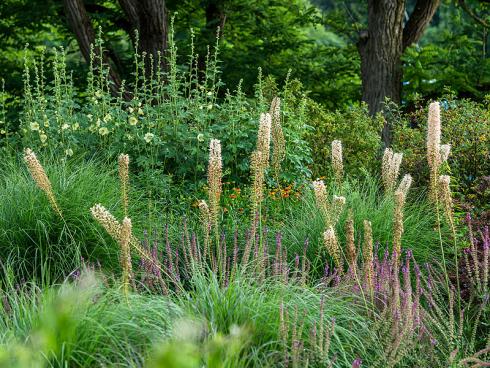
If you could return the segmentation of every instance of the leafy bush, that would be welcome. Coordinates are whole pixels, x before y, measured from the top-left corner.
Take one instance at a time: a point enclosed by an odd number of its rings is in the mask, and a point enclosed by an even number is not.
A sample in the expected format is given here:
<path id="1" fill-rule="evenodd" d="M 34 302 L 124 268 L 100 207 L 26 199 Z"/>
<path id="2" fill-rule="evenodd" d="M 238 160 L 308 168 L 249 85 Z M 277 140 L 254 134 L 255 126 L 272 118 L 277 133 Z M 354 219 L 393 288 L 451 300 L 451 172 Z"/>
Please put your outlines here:
<path id="1" fill-rule="evenodd" d="M 314 176 L 323 176 L 331 174 L 331 141 L 336 140 L 341 140 L 344 147 L 344 164 L 350 175 L 357 176 L 366 170 L 373 171 L 378 168 L 378 158 L 381 146 L 380 135 L 383 124 L 382 116 L 370 117 L 366 105 L 353 106 L 344 110 L 339 110 L 332 112 L 326 111 L 317 103 L 310 101 L 307 105 L 308 116 L 312 120 L 308 121 L 312 128 L 308 134 L 308 141 L 312 150 L 314 161 L 312 169 Z"/>
<path id="2" fill-rule="evenodd" d="M 234 181 L 246 181 L 249 175 L 249 156 L 255 145 L 260 113 L 268 111 L 272 96 L 266 98 L 261 74 L 259 73 L 254 99 L 246 98 L 239 83 L 234 92 L 223 90 L 220 75 L 217 44 L 214 54 L 208 56 L 205 70 L 198 69 L 196 61 L 197 55 L 190 55 L 189 66 L 185 68 L 176 65 L 177 51 L 175 43 L 170 40 L 169 72 L 159 71 L 150 78 L 140 74 L 145 61 L 143 56 L 136 55 L 135 62 L 136 83 L 115 97 L 111 95 L 111 85 L 103 66 L 95 70 L 100 63 L 99 59 L 93 55 L 92 68 L 88 76 L 87 88 L 83 93 L 87 99 L 80 101 L 76 96 L 72 82 L 68 75 L 63 53 L 59 51 L 53 65 L 54 81 L 47 84 L 41 71 L 42 65 L 33 60 L 26 60 L 25 79 L 25 105 L 22 117 L 21 130 L 24 144 L 34 148 L 45 149 L 63 156 L 70 156 L 77 153 L 100 154 L 113 158 L 122 153 L 128 153 L 134 162 L 134 167 L 144 182 L 154 184 L 152 189 L 158 194 L 162 192 L 162 182 L 199 186 L 205 177 L 209 142 L 211 138 L 220 139 L 223 147 L 223 163 L 227 168 L 225 178 Z M 283 164 L 284 180 L 291 180 L 310 174 L 306 166 L 311 160 L 310 151 L 304 139 L 307 118 L 302 107 L 305 98 L 298 85 L 288 77 L 282 89 L 275 92 L 282 97 L 283 125 L 289 152 Z"/>
<path id="3" fill-rule="evenodd" d="M 451 144 L 451 152 L 446 170 L 450 170 L 451 175 L 456 181 L 456 191 L 462 194 L 472 195 L 472 188 L 478 179 L 490 173 L 490 109 L 489 100 L 485 103 L 479 103 L 468 100 L 456 100 L 452 95 L 448 95 L 441 101 L 441 112 L 442 142 Z M 405 116 L 398 114 L 392 114 L 397 117 L 394 125 L 393 148 L 404 153 L 403 168 L 414 176 L 416 184 L 420 186 L 427 181 L 428 174 L 425 143 L 427 127 L 426 109 L 419 105 L 415 111 Z"/>

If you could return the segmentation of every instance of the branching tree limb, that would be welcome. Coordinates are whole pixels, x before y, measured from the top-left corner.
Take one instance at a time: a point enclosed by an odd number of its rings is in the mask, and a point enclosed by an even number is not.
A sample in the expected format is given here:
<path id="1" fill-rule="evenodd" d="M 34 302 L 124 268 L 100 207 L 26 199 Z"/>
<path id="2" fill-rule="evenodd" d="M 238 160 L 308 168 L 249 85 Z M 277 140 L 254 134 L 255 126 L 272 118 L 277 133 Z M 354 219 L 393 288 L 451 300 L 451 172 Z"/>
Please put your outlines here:
<path id="1" fill-rule="evenodd" d="M 418 41 L 421 37 L 427 26 L 430 22 L 440 4 L 440 0 L 417 0 L 415 7 L 406 24 L 403 31 L 403 49 Z"/>
<path id="2" fill-rule="evenodd" d="M 464 11 L 478 23 L 484 27 L 485 28 L 490 28 L 490 23 L 486 22 L 483 18 L 479 17 L 468 5 L 465 1 L 466 0 L 458 0 L 458 3 Z M 490 2 L 488 1 L 481 1 L 484 2 Z"/>
<path id="3" fill-rule="evenodd" d="M 95 32 L 83 2 L 83 0 L 63 0 L 63 3 L 67 20 L 69 27 L 74 34 L 79 46 L 81 52 L 86 61 L 90 63 L 90 53 L 91 45 L 95 43 Z M 107 66 L 109 64 L 109 77 L 113 83 L 110 83 L 111 92 L 115 95 L 117 95 L 121 86 L 121 80 L 117 72 L 110 65 L 110 61 L 107 54 L 99 55 Z M 96 54 L 100 51 L 98 50 L 94 50 Z"/>
<path id="4" fill-rule="evenodd" d="M 133 30 L 133 32 L 137 30 L 139 34 L 139 45 L 140 51 L 146 52 L 147 55 L 153 55 L 154 67 L 166 68 L 164 55 L 167 49 L 167 11 L 165 7 L 165 0 L 118 0 L 121 7 L 126 15 Z M 148 59 L 145 65 L 148 73 L 150 71 L 151 65 Z M 158 60 L 160 60 L 160 65 L 157 65 Z"/>

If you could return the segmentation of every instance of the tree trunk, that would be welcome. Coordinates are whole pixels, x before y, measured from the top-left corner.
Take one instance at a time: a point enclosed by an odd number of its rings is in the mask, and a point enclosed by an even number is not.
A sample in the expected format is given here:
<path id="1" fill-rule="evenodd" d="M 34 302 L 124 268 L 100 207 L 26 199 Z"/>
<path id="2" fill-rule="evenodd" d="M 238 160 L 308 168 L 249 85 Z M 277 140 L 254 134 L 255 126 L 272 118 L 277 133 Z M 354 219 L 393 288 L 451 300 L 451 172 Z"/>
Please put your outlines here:
<path id="1" fill-rule="evenodd" d="M 357 45 L 361 61 L 362 99 L 368 104 L 370 114 L 373 115 L 381 111 L 386 97 L 398 104 L 401 100 L 402 68 L 401 56 L 406 47 L 419 40 L 438 7 L 441 0 L 418 0 L 405 28 L 403 26 L 403 18 L 405 10 L 405 0 L 368 0 L 368 31 L 362 31 Z M 382 138 L 385 145 L 389 145 L 391 138 L 391 129 L 388 121 L 383 128 Z"/>
<path id="2" fill-rule="evenodd" d="M 69 27 L 75 35 L 81 52 L 86 61 L 90 63 L 90 53 L 91 45 L 95 43 L 95 33 L 82 0 L 63 0 L 64 7 L 67 20 Z M 97 54 L 99 50 L 94 49 L 95 55 L 102 57 L 105 64 L 109 65 L 109 77 L 113 83 L 110 83 L 111 92 L 116 96 L 120 90 L 121 84 L 121 80 L 114 68 L 110 66 L 109 58 L 105 55 L 98 55 Z"/>
<path id="3" fill-rule="evenodd" d="M 207 0 L 205 3 L 205 10 L 206 22 L 205 27 L 202 28 L 200 38 L 202 41 L 203 45 L 210 46 L 214 45 L 217 37 L 221 39 L 223 35 L 223 31 L 226 20 L 226 16 L 224 10 L 224 0 Z M 206 52 L 201 52 L 198 57 L 197 66 L 200 71 L 204 71 L 206 68 L 206 59 L 207 57 Z M 218 26 L 219 28 L 219 34 L 218 31 Z"/>
<path id="4" fill-rule="evenodd" d="M 206 24 L 204 34 L 210 45 L 213 41 L 219 26 L 219 32 L 218 37 L 221 38 L 223 34 L 223 31 L 226 20 L 226 16 L 224 12 L 224 0 L 208 0 L 205 9 L 206 20 Z"/>
<path id="5" fill-rule="evenodd" d="M 145 52 L 147 56 L 145 63 L 147 73 L 152 72 L 150 60 L 149 56 L 152 55 L 154 61 L 152 66 L 166 69 L 165 53 L 167 49 L 168 42 L 167 17 L 167 13 L 164 0 L 119 0 L 120 5 L 128 18 L 133 30 L 137 30 L 139 35 L 139 52 Z M 158 65 L 158 60 L 161 63 Z"/>
<path id="6" fill-rule="evenodd" d="M 403 17 L 405 6 L 405 0 L 369 0 L 368 9 L 368 31 L 361 34 L 358 46 L 361 59 L 362 99 L 368 104 L 370 113 L 374 114 L 380 110 L 386 96 L 396 102 L 400 102 L 401 84 L 402 73 L 401 68 L 401 63 L 403 32 Z"/>

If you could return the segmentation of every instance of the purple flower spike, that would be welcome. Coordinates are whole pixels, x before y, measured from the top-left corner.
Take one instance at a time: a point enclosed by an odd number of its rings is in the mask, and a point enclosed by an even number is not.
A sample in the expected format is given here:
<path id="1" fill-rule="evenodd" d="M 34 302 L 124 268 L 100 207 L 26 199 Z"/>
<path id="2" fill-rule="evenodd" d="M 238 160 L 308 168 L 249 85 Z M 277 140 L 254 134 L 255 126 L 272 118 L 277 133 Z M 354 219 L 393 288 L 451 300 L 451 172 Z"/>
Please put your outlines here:
<path id="1" fill-rule="evenodd" d="M 359 357 L 355 359 L 352 364 L 352 368 L 360 368 L 362 363 L 362 361 Z"/>
<path id="2" fill-rule="evenodd" d="M 485 226 L 483 233 L 483 238 L 482 236 L 483 244 L 483 249 L 489 249 L 490 247 L 490 242 L 489 227 L 487 226 Z"/>

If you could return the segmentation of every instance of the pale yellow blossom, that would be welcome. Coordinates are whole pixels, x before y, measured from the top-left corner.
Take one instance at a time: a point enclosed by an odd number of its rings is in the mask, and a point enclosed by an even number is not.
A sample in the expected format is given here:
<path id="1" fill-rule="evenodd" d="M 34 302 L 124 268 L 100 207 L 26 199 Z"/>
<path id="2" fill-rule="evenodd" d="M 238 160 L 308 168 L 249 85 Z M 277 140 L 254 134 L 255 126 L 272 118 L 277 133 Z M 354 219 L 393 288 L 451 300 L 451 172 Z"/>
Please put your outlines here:
<path id="1" fill-rule="evenodd" d="M 129 119 L 129 123 L 131 126 L 135 126 L 137 124 L 138 120 L 135 116 L 131 116 Z"/>
<path id="2" fill-rule="evenodd" d="M 103 136 L 107 135 L 109 132 L 109 130 L 105 127 L 101 127 L 99 130 L 99 134 Z"/>

